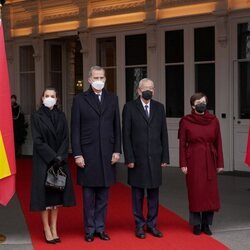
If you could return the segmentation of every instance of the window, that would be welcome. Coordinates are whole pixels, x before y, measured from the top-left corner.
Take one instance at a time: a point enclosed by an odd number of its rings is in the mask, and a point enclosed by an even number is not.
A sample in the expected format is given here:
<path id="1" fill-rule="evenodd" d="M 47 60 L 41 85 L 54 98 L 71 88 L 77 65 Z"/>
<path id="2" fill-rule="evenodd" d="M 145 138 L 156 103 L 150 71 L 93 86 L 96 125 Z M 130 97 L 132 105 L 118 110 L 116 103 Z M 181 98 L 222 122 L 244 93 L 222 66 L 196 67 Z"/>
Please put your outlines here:
<path id="1" fill-rule="evenodd" d="M 57 95 L 59 98 L 61 105 L 62 103 L 62 45 L 60 44 L 53 44 L 53 42 L 50 46 L 50 60 L 49 77 L 49 81 L 47 84 L 47 86 L 54 87 L 57 91 Z"/>
<path id="2" fill-rule="evenodd" d="M 208 103 L 207 107 L 211 113 L 215 113 L 215 31 L 214 27 L 205 27 L 201 28 L 197 28 L 194 30 L 195 52 L 195 92 L 203 92 L 207 95 L 208 99 Z"/>
<path id="3" fill-rule="evenodd" d="M 114 93 L 116 92 L 116 38 L 114 37 L 110 37 L 106 38 L 98 38 L 97 41 L 97 64 L 105 69 L 106 77 L 106 88 L 110 91 Z"/>
<path id="4" fill-rule="evenodd" d="M 19 54 L 20 76 L 20 103 L 22 107 L 24 114 L 31 114 L 36 109 L 35 100 L 35 67 L 34 58 L 33 56 L 34 52 L 33 48 L 30 44 L 29 46 L 21 46 L 19 50 Z"/>
<path id="5" fill-rule="evenodd" d="M 166 117 L 182 117 L 184 114 L 184 45 L 183 30 L 176 30 L 172 31 L 165 31 L 165 62 L 166 96 Z"/>
<path id="6" fill-rule="evenodd" d="M 239 119 L 250 119 L 250 97 L 249 99 L 250 93 L 250 23 L 240 23 L 242 24 L 238 24 L 238 59 L 239 81 L 239 85 L 238 83 L 239 89 L 239 113 Z"/>
<path id="7" fill-rule="evenodd" d="M 137 35 L 129 35 L 125 37 L 125 56 L 126 78 L 126 99 L 127 103 L 129 101 L 137 98 L 137 94 L 136 91 L 138 87 L 139 81 L 144 78 L 147 77 L 147 51 L 146 34 L 139 34 Z"/>

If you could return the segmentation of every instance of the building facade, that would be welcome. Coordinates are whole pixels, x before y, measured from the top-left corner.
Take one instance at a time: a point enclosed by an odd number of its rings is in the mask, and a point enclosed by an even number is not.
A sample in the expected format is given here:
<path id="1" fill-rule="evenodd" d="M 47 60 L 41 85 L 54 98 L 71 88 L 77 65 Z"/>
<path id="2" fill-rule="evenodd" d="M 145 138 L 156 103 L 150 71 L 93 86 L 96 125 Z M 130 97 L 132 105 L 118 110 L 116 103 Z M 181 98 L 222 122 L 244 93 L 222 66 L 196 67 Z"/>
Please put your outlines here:
<path id="1" fill-rule="evenodd" d="M 222 132 L 225 163 L 225 170 L 238 170 L 249 171 L 243 162 L 250 119 L 250 0 L 86 0 L 8 0 L 3 8 L 2 18 L 4 23 L 7 54 L 12 92 L 16 94 L 27 119 L 40 104 L 40 96 L 45 86 L 55 86 L 59 92 L 61 106 L 70 121 L 71 106 L 74 95 L 87 88 L 88 71 L 91 65 L 100 65 L 106 69 L 108 89 L 117 93 L 121 110 L 126 102 L 136 97 L 136 90 L 139 80 L 144 77 L 153 79 L 156 86 L 155 98 L 165 105 L 169 132 L 171 165 L 178 166 L 178 141 L 177 136 L 179 119 L 190 111 L 189 97 L 196 91 L 204 91 L 209 98 L 208 109 L 219 118 Z M 32 154 L 32 142 L 30 134 L 23 148 L 23 154 Z"/>

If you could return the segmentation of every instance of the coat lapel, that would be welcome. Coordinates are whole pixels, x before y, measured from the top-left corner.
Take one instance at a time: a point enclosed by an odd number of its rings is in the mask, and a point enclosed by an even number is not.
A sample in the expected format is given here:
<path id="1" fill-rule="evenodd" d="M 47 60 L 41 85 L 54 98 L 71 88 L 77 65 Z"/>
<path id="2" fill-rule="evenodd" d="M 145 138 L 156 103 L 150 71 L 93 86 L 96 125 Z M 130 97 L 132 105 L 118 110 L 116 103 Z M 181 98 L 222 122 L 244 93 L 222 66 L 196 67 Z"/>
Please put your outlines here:
<path id="1" fill-rule="evenodd" d="M 86 100 L 93 109 L 99 114 L 101 113 L 100 106 L 97 101 L 96 98 L 95 94 L 90 88 L 88 91 L 84 92 L 84 95 Z"/>
<path id="2" fill-rule="evenodd" d="M 150 116 L 148 122 L 149 120 L 149 124 L 151 122 L 156 110 L 155 102 L 152 100 L 150 102 Z"/>
<path id="3" fill-rule="evenodd" d="M 56 137 L 56 132 L 55 128 L 52 123 L 51 119 L 41 110 L 39 112 L 41 119 L 41 120 L 44 124 L 45 126 L 49 127 L 50 130 L 52 134 Z"/>
<path id="4" fill-rule="evenodd" d="M 136 100 L 136 106 L 142 115 L 144 119 L 148 122 L 149 122 L 149 119 L 148 119 L 142 104 L 139 96 Z"/>
<path id="5" fill-rule="evenodd" d="M 101 107 L 101 113 L 103 114 L 106 109 L 107 109 L 108 105 L 109 94 L 108 93 L 104 88 L 102 92 Z"/>

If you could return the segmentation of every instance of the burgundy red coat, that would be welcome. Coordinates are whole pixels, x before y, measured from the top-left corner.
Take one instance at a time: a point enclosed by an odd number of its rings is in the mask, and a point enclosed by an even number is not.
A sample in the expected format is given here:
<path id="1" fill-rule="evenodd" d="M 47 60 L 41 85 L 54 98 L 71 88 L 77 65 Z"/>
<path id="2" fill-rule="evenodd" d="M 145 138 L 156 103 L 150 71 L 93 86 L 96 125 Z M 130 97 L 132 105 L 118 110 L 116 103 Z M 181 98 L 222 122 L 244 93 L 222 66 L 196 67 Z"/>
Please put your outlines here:
<path id="1" fill-rule="evenodd" d="M 249 126 L 248 139 L 246 153 L 245 162 L 250 168 L 250 128 Z"/>
<path id="2" fill-rule="evenodd" d="M 187 170 L 186 180 L 188 192 L 189 206 L 190 212 L 213 211 L 218 211 L 220 207 L 220 203 L 217 178 L 217 168 L 223 168 L 223 155 L 220 128 L 218 119 L 213 115 L 206 111 L 204 115 L 200 115 L 193 112 L 190 114 L 183 117 L 180 122 L 179 129 L 179 151 L 180 167 L 187 167 L 188 171 Z"/>

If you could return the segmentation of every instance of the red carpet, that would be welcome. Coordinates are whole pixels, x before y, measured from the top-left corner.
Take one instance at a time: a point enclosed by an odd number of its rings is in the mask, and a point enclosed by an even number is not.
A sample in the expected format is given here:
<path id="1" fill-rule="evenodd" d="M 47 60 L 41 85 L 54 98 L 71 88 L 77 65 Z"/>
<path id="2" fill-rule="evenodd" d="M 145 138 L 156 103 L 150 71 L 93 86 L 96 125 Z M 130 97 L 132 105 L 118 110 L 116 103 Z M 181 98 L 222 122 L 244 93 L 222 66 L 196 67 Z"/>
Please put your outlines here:
<path id="1" fill-rule="evenodd" d="M 42 231 L 42 225 L 39 213 L 29 211 L 31 168 L 31 159 L 21 159 L 17 161 L 17 191 L 30 233 L 33 245 L 35 250 L 59 249 L 64 250 L 78 250 L 82 249 L 89 250 L 159 250 L 212 250 L 219 250 L 228 249 L 227 247 L 207 235 L 195 236 L 191 233 L 188 223 L 172 212 L 161 206 L 159 212 L 158 225 L 159 229 L 164 233 L 164 238 L 155 238 L 148 234 L 145 240 L 137 239 L 134 235 L 134 225 L 131 206 L 131 193 L 129 188 L 122 184 L 118 183 L 111 189 L 108 216 L 107 231 L 111 237 L 111 241 L 102 241 L 96 237 L 93 243 L 88 243 L 84 241 L 82 211 L 82 199 L 81 188 L 75 185 L 75 189 L 77 200 L 77 206 L 70 208 L 60 208 L 58 222 L 58 232 L 63 242 L 55 245 L 49 245 L 44 242 Z M 72 165 L 72 173 L 75 183 L 76 168 Z"/>

